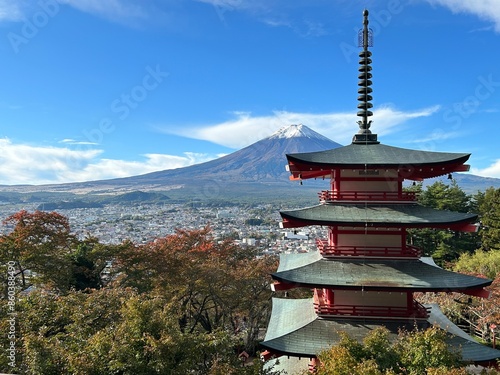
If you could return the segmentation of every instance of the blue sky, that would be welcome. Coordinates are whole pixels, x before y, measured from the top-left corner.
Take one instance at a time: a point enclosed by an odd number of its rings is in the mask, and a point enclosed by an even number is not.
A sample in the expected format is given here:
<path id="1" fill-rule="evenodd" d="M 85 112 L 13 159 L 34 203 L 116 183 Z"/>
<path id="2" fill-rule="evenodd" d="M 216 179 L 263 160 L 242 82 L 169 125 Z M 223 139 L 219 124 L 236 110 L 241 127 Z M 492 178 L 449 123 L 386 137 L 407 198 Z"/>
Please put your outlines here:
<path id="1" fill-rule="evenodd" d="M 372 129 L 384 144 L 414 149 L 471 153 L 471 173 L 500 178 L 500 47 L 500 0 L 391 0 L 387 1 L 319 0 L 0 0 L 0 185 L 61 183 L 122 177 L 191 165 L 229 154 L 291 124 L 301 123 L 341 144 L 349 144 L 357 128 L 357 30 L 361 28 L 363 8 L 370 10 L 370 26 L 374 32 L 373 65 L 374 112 Z"/>

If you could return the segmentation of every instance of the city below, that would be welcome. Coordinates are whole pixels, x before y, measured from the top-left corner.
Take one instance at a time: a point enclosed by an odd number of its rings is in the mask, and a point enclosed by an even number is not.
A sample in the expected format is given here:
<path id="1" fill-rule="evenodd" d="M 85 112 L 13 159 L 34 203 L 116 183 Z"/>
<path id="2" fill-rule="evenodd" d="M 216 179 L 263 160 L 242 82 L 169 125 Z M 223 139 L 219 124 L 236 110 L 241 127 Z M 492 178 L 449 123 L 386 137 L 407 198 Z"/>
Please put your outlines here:
<path id="1" fill-rule="evenodd" d="M 136 244 L 143 244 L 175 233 L 176 229 L 189 230 L 201 229 L 209 225 L 215 239 L 231 238 L 243 246 L 256 246 L 265 254 L 297 252 L 304 252 L 316 250 L 315 239 L 326 236 L 321 227 L 312 227 L 306 228 L 302 231 L 287 231 L 280 228 L 279 208 L 270 204 L 256 205 L 252 207 L 245 205 L 219 208 L 215 207 L 194 207 L 189 204 L 165 204 L 107 205 L 101 208 L 87 208 L 59 209 L 55 211 L 69 219 L 71 231 L 81 239 L 87 236 L 96 237 L 102 244 L 118 244 L 128 240 Z M 37 208 L 24 205 L 16 205 L 4 204 L 0 206 L 0 215 L 2 220 L 23 209 L 32 212 Z M 8 233 L 12 228 L 2 224 L 1 233 Z"/>

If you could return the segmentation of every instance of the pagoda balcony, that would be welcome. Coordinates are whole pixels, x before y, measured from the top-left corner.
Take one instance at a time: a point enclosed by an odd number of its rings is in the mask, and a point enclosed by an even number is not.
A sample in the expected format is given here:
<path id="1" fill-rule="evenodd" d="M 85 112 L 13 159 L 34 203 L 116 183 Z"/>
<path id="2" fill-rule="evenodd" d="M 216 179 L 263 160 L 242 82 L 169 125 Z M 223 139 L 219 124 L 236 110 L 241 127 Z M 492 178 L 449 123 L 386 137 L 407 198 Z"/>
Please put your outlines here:
<path id="1" fill-rule="evenodd" d="M 316 244 L 321 254 L 325 257 L 359 256 L 370 257 L 399 258 L 420 258 L 423 252 L 417 247 L 407 244 L 404 248 L 398 247 L 367 246 L 345 246 L 329 245 L 327 240 L 323 239 L 316 239 Z"/>
<path id="2" fill-rule="evenodd" d="M 336 191 L 324 190 L 318 193 L 319 199 L 322 203 L 342 201 L 363 201 L 376 202 L 380 201 L 385 202 L 415 202 L 418 198 L 418 194 L 415 192 L 404 191 L 400 192 L 374 191 Z"/>
<path id="3" fill-rule="evenodd" d="M 373 317 L 396 318 L 404 318 L 427 319 L 430 313 L 430 309 L 415 301 L 408 307 L 390 306 L 351 305 L 342 305 L 328 304 L 324 299 L 322 290 L 316 290 L 314 301 L 315 310 L 318 315 L 324 317 L 334 316 L 351 317 Z"/>

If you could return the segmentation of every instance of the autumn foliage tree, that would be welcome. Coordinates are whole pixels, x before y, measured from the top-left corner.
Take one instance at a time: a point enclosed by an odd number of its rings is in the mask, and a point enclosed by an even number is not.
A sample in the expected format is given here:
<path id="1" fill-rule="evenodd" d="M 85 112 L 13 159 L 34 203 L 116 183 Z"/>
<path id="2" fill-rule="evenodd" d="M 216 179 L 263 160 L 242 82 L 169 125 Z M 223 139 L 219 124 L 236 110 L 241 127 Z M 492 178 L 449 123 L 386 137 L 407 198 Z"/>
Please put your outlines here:
<path id="1" fill-rule="evenodd" d="M 51 288 L 61 293 L 65 293 L 71 289 L 82 290 L 88 288 L 100 288 L 103 283 L 101 272 L 106 267 L 106 261 L 113 258 L 114 251 L 120 250 L 115 246 L 105 245 L 99 243 L 96 238 L 88 237 L 80 241 L 72 234 L 68 219 L 64 216 L 56 212 L 50 212 L 36 211 L 32 213 L 24 210 L 9 217 L 3 221 L 3 225 L 12 229 L 9 233 L 0 236 L 0 263 L 4 265 L 9 262 L 14 262 L 17 271 L 16 280 L 18 278 L 22 291 L 32 285 L 47 288 Z"/>
<path id="2" fill-rule="evenodd" d="M 220 241 L 213 238 L 210 228 L 195 230 L 182 230 L 144 245 L 137 245 L 128 240 L 118 245 L 105 245 L 90 237 L 80 240 L 72 235 L 66 218 L 56 213 L 28 212 L 23 211 L 8 218 L 3 225 L 11 226 L 11 232 L 0 237 L 1 263 L 15 261 L 23 297 L 16 301 L 17 368 L 13 369 L 1 357 L 0 371 L 33 374 L 191 374 L 273 374 L 259 361 L 245 366 L 237 355 L 243 351 L 255 356 L 259 330 L 267 324 L 271 295 L 269 274 L 276 269 L 276 258 L 258 256 L 256 249 L 239 247 L 231 240 Z M 0 328 L 7 332 L 9 328 L 6 299 L 0 299 Z M 6 336 L 1 336 L 0 341 L 5 349 L 10 345 Z M 27 277 L 28 271 L 37 273 L 37 278 Z M 25 291 L 30 284 L 37 286 L 34 290 Z M 106 278 L 101 272 L 106 268 Z"/>
<path id="3" fill-rule="evenodd" d="M 0 236 L 0 258 L 2 263 L 15 262 L 23 290 L 33 282 L 27 279 L 27 270 L 35 274 L 37 279 L 41 282 L 50 284 L 64 290 L 68 290 L 70 277 L 70 260 L 68 256 L 70 252 L 75 239 L 70 232 L 69 222 L 67 218 L 55 212 L 36 211 L 32 213 L 23 210 L 5 219 L 3 224 L 14 228 L 9 234 Z"/>
<path id="4" fill-rule="evenodd" d="M 117 275 L 112 284 L 136 288 L 139 292 L 166 295 L 175 300 L 179 307 L 177 311 L 181 329 L 186 332 L 211 332 L 218 329 L 225 328 L 240 332 L 246 351 L 254 353 L 259 328 L 266 325 L 270 312 L 271 291 L 269 285 L 271 281 L 268 275 L 276 269 L 276 259 L 269 257 L 259 257 L 254 249 L 240 247 L 230 240 L 217 241 L 212 238 L 210 227 L 198 230 L 179 230 L 174 234 L 140 246 L 128 243 L 116 254 L 114 271 Z"/>

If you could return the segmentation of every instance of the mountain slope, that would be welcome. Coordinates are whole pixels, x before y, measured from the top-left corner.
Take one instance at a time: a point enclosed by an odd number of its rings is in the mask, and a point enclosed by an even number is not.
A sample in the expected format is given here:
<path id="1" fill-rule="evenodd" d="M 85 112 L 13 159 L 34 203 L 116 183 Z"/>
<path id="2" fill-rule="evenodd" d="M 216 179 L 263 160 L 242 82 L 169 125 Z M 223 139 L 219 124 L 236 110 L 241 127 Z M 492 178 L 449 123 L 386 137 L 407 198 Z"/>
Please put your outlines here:
<path id="1" fill-rule="evenodd" d="M 112 181 L 152 183 L 162 183 L 171 182 L 170 178 L 176 178 L 177 182 L 184 181 L 191 182 L 195 179 L 216 179 L 220 181 L 235 182 L 270 182 L 274 183 L 280 181 L 287 182 L 290 174 L 284 169 L 287 163 L 285 155 L 289 153 L 318 151 L 342 146 L 303 125 L 292 125 L 281 129 L 272 135 L 235 152 L 212 161 L 173 170 L 168 170 Z"/>

